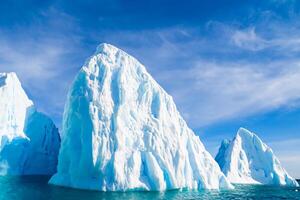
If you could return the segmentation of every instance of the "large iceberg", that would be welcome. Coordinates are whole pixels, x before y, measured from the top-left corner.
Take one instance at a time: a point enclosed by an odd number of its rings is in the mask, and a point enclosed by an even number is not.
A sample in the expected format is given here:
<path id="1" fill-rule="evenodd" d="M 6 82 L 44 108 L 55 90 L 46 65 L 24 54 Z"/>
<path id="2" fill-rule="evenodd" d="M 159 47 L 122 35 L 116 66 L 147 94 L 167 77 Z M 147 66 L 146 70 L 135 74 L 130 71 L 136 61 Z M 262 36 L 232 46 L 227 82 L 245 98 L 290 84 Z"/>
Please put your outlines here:
<path id="1" fill-rule="evenodd" d="M 45 115 L 36 111 L 32 101 L 28 98 L 21 85 L 15 73 L 0 73 L 0 175 L 29 175 L 38 174 L 51 175 L 56 172 L 57 160 L 60 144 L 60 137 L 57 129 L 52 121 Z"/>
<path id="2" fill-rule="evenodd" d="M 204 147 L 200 140 L 187 125 L 179 113 L 172 99 L 147 72 L 144 66 L 135 59 L 121 50 L 109 44 L 100 44 L 93 55 L 82 68 L 75 79 L 69 92 L 64 114 L 62 138 L 62 143 L 59 156 L 58 171 L 50 180 L 51 184 L 76 188 L 106 191 L 147 190 L 161 191 L 171 189 L 205 189 L 232 188 L 231 184 L 227 180 L 218 165 Z"/>
<path id="3" fill-rule="evenodd" d="M 281 165 L 279 161 L 274 154 L 270 147 L 267 146 L 258 136 L 251 132 L 243 128 L 240 128 L 236 136 L 232 141 L 224 140 L 221 145 L 218 153 L 215 159 L 216 159 L 222 170 L 227 177 L 229 181 L 233 183 L 246 184 L 264 184 L 279 185 L 298 186 L 297 181 L 291 177 Z"/>

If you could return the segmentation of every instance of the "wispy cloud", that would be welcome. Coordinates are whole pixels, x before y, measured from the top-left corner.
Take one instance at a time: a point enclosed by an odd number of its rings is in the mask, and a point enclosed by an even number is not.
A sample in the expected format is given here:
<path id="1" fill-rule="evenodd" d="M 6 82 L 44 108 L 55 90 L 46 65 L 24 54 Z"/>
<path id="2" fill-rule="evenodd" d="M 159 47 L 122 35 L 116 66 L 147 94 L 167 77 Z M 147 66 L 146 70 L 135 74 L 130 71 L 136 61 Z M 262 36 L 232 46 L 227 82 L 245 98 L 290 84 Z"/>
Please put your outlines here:
<path id="1" fill-rule="evenodd" d="M 252 27 L 246 30 L 236 30 L 233 34 L 231 38 L 233 43 L 238 47 L 254 51 L 256 51 L 264 49 L 270 46 L 270 43 L 257 35 L 255 31 L 255 28 Z"/>
<path id="2" fill-rule="evenodd" d="M 282 36 L 277 38 L 267 39 L 263 38 L 263 37 L 258 35 L 256 32 L 254 27 L 251 27 L 244 30 L 235 30 L 231 38 L 233 44 L 240 48 L 253 51 L 259 51 L 267 49 L 270 49 L 274 51 L 285 53 L 284 51 L 287 51 L 288 53 L 295 52 L 299 52 L 300 48 L 299 46 L 300 44 L 300 37 L 294 33 L 290 37 L 287 35 Z M 297 31 L 297 33 L 300 32 L 300 31 Z"/>
<path id="3" fill-rule="evenodd" d="M 49 26 L 58 30 L 72 26 L 73 21 L 66 15 L 50 8 L 47 12 L 43 11 L 42 15 L 46 16 L 51 14 L 52 18 L 47 18 L 46 26 L 42 26 L 37 19 L 25 28 L 19 27 L 14 27 L 10 30 L 0 29 L 0 72 L 16 72 L 30 97 L 33 99 L 38 109 L 43 112 L 48 113 L 59 125 L 68 88 L 80 65 L 79 66 L 74 58 L 70 59 L 70 55 L 77 55 L 76 53 L 80 52 L 80 39 L 73 34 L 67 35 L 68 30 L 64 33 L 53 31 L 48 31 Z M 57 18 L 61 19 L 60 22 Z"/>
<path id="4" fill-rule="evenodd" d="M 259 112 L 266 111 L 283 106 L 288 106 L 300 99 L 300 87 L 298 83 L 300 79 L 300 63 L 297 61 L 291 62 L 249 63 L 243 62 L 211 63 L 200 61 L 192 68 L 188 70 L 175 70 L 160 74 L 160 79 L 165 79 L 169 81 L 173 84 L 171 92 L 185 113 L 194 113 L 187 116 L 193 125 L 204 126 L 219 121 L 229 119 L 248 116 Z M 176 81 L 170 81 L 176 77 Z"/>

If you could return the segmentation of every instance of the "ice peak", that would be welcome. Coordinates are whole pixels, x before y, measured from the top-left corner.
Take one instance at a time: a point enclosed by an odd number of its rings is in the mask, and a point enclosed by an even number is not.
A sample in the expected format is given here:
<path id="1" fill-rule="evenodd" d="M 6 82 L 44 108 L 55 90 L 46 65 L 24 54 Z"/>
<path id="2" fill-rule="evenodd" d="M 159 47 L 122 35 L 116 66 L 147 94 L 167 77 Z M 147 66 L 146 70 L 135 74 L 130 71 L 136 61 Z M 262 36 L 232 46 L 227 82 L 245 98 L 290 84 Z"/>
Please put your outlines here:
<path id="1" fill-rule="evenodd" d="M 118 50 L 120 49 L 110 44 L 106 43 L 102 43 L 98 45 L 97 48 L 97 52 L 101 53 L 102 52 L 119 51 Z"/>
<path id="2" fill-rule="evenodd" d="M 11 82 L 15 82 L 19 84 L 20 84 L 20 82 L 15 72 L 11 72 L 7 73 L 0 73 L 0 87 L 4 86 L 5 85 L 6 85 Z"/>
<path id="3" fill-rule="evenodd" d="M 11 72 L 5 73 L 6 72 L 2 73 L 4 72 L 0 73 L 0 79 L 1 79 L 5 78 L 3 79 L 9 78 L 18 79 L 18 78 L 15 72 Z"/>
<path id="4" fill-rule="evenodd" d="M 230 140 L 226 139 L 222 140 L 221 146 L 223 147 L 227 147 L 230 143 Z"/>
<path id="5" fill-rule="evenodd" d="M 101 44 L 97 46 L 96 50 L 95 55 L 104 55 L 109 57 L 112 58 L 116 57 L 117 53 L 118 52 L 122 52 L 124 54 L 125 52 L 118 48 L 110 44 L 105 43 L 101 43 Z"/>
<path id="6" fill-rule="evenodd" d="M 0 73 L 0 80 L 8 78 L 7 77 L 7 73 Z"/>
<path id="7" fill-rule="evenodd" d="M 87 61 L 83 67 L 83 71 L 88 73 L 97 76 L 99 72 L 114 71 L 118 71 L 123 72 L 123 70 L 118 70 L 121 69 L 128 68 L 133 72 L 145 72 L 144 66 L 141 64 L 133 57 L 128 54 L 122 50 L 110 44 L 105 43 L 101 43 L 97 48 L 93 56 L 87 60 Z"/>
<path id="8" fill-rule="evenodd" d="M 29 106 L 33 104 L 27 95 L 22 87 L 21 83 L 17 76 L 15 72 L 12 72 L 8 73 L 0 73 L 0 94 L 3 101 L 5 101 L 5 98 L 13 98 L 15 101 L 12 102 L 12 101 L 9 103 L 14 104 L 23 104 Z M 23 102 L 16 103 L 15 100 L 16 101 L 21 100 L 19 99 L 23 99 Z M 0 99 L 0 103 L 2 102 Z"/>
<path id="9" fill-rule="evenodd" d="M 7 74 L 3 73 L 0 73 L 0 87 L 1 87 L 6 84 Z"/>
<path id="10" fill-rule="evenodd" d="M 254 135 L 255 134 L 251 132 L 245 128 L 241 127 L 240 127 L 237 133 L 237 136 L 242 137 L 240 138 L 253 137 Z"/>
<path id="11" fill-rule="evenodd" d="M 85 64 L 82 68 L 80 72 L 83 76 L 78 76 L 78 78 L 85 76 L 92 80 L 96 77 L 101 78 L 98 80 L 105 80 L 105 77 L 110 77 L 116 81 L 117 85 L 128 85 L 123 81 L 118 81 L 123 78 L 128 79 L 134 79 L 138 84 L 141 80 L 145 81 L 149 81 L 153 83 L 157 87 L 159 87 L 155 80 L 151 76 L 146 70 L 143 64 L 140 63 L 137 59 L 118 48 L 114 46 L 109 44 L 103 43 L 98 46 L 96 52 L 87 60 Z"/>

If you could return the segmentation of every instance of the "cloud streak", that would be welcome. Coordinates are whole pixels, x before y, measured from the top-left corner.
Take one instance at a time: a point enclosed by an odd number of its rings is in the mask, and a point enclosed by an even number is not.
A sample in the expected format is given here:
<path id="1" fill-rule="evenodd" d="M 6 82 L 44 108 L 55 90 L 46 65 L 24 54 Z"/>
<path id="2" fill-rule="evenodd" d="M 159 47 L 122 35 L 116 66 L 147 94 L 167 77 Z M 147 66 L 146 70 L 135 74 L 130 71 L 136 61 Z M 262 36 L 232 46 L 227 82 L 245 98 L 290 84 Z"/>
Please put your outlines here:
<path id="1" fill-rule="evenodd" d="M 268 49 L 271 49 L 280 52 L 288 51 L 286 52 L 290 53 L 299 52 L 300 48 L 299 46 L 300 44 L 300 37 L 293 35 L 290 37 L 285 36 L 268 40 L 268 39 L 263 38 L 257 34 L 254 27 L 251 27 L 245 30 L 236 30 L 233 34 L 231 38 L 233 44 L 240 48 L 247 50 L 254 51 L 260 51 Z"/>
<path id="2" fill-rule="evenodd" d="M 272 62 L 264 64 L 254 63 L 216 63 L 198 62 L 196 66 L 188 70 L 176 70 L 160 75 L 161 79 L 165 79 L 169 81 L 172 77 L 176 77 L 176 81 L 172 82 L 174 90 L 171 91 L 180 105 L 186 105 L 183 107 L 184 113 L 195 113 L 191 120 L 194 125 L 202 126 L 224 120 L 231 119 L 237 117 L 245 117 L 257 113 L 274 109 L 283 106 L 290 106 L 293 102 L 297 102 L 300 97 L 300 87 L 298 83 L 300 79 L 300 66 L 298 61 L 288 63 L 289 67 L 284 68 L 288 62 Z"/>

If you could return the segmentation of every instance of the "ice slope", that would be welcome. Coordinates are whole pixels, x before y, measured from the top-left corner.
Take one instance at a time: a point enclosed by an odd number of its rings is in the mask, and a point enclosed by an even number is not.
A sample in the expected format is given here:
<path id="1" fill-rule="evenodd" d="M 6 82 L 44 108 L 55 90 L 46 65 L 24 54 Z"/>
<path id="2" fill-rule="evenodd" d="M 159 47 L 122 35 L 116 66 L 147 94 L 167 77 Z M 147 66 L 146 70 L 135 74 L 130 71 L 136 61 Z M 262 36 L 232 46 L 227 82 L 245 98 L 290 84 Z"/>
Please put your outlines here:
<path id="1" fill-rule="evenodd" d="M 227 177 L 229 181 L 233 183 L 248 184 L 265 184 L 280 185 L 297 186 L 298 184 L 295 179 L 290 176 L 281 165 L 279 161 L 274 154 L 270 147 L 263 143 L 261 139 L 258 136 L 243 128 L 240 128 L 235 138 L 231 141 L 226 140 L 222 142 L 221 146 L 217 155 L 215 159 L 218 163 L 220 165 L 221 169 Z"/>
<path id="2" fill-rule="evenodd" d="M 56 171 L 57 160 L 60 144 L 60 137 L 57 129 L 52 121 L 48 117 L 41 113 L 37 112 L 31 100 L 29 100 L 20 83 L 15 73 L 0 73 L 0 175 L 18 175 L 41 174 L 54 174 Z"/>
<path id="3" fill-rule="evenodd" d="M 109 44 L 100 44 L 95 53 L 82 68 L 75 79 L 69 92 L 64 114 L 62 144 L 59 156 L 58 172 L 51 179 L 49 183 L 63 186 L 104 191 L 149 190 L 163 191 L 162 190 L 185 188 L 194 189 L 206 188 L 210 189 L 227 188 L 232 187 L 221 171 L 218 165 L 204 147 L 200 140 L 187 125 L 179 113 L 172 99 L 147 72 L 144 66 L 135 59 L 121 50 Z"/>

